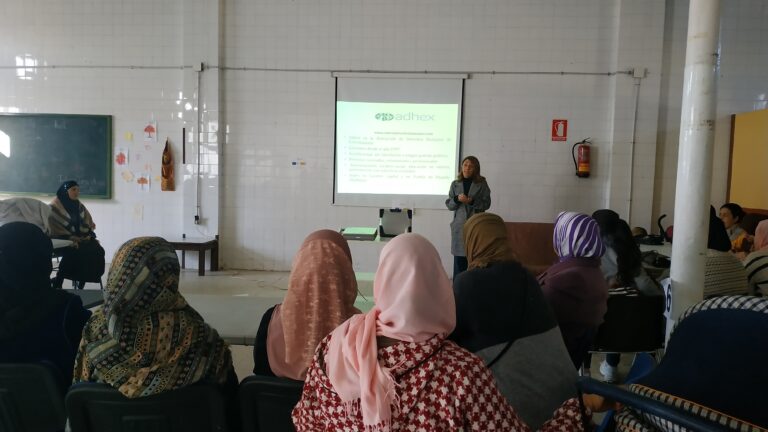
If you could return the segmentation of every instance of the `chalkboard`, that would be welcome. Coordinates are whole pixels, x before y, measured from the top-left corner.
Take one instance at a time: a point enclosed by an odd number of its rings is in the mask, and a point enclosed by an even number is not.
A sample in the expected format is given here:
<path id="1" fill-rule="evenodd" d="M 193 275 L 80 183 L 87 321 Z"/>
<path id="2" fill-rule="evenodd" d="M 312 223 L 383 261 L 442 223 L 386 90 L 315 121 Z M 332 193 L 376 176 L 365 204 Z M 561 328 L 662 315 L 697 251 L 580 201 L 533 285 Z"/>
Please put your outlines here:
<path id="1" fill-rule="evenodd" d="M 73 179 L 79 183 L 82 197 L 111 199 L 112 173 L 112 117 L 107 115 L 38 114 L 0 114 L 0 193 L 29 194 L 54 194 L 62 182 Z"/>

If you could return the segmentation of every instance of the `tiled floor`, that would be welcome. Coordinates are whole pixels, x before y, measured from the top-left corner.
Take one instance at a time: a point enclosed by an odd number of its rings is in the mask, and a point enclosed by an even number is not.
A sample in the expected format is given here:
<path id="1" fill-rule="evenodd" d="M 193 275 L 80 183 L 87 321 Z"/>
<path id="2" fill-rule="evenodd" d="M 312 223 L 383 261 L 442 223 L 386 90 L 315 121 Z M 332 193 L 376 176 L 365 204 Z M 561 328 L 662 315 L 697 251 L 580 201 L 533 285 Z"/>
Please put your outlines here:
<path id="1" fill-rule="evenodd" d="M 289 272 L 244 271 L 230 270 L 214 272 L 206 272 L 206 276 L 200 277 L 194 269 L 182 270 L 180 281 L 180 293 L 198 296 L 209 295 L 213 296 L 244 297 L 257 298 L 258 309 L 263 310 L 282 301 L 288 286 Z M 233 360 L 237 374 L 240 379 L 250 375 L 253 367 L 252 352 L 252 346 L 233 345 L 231 348 L 233 356 Z M 372 285 L 373 273 L 357 273 L 360 293 L 366 298 L 372 301 Z M 619 379 L 626 375 L 633 359 L 632 355 L 623 355 L 619 367 Z M 592 358 L 591 375 L 597 379 L 602 379 L 598 369 L 604 355 L 596 354 Z M 252 318 L 256 323 L 261 320 L 260 312 L 255 312 Z M 85 289 L 98 289 L 97 284 L 87 284 Z M 106 285 L 106 272 L 103 280 Z"/>

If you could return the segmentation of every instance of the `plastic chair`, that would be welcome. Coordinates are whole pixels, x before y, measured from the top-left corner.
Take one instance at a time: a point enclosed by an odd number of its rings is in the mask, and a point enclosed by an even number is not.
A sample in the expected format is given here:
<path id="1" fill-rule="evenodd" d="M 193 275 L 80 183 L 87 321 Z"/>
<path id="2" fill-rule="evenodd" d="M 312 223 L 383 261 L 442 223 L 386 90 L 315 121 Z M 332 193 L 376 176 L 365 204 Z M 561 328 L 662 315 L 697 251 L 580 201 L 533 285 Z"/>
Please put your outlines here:
<path id="1" fill-rule="evenodd" d="M 650 352 L 654 354 L 663 348 L 665 332 L 665 319 L 663 315 L 665 304 L 665 300 L 662 294 L 652 296 L 640 294 L 638 290 L 618 289 L 611 291 L 607 303 L 607 310 L 603 323 L 598 329 L 593 345 L 593 351 L 602 352 L 627 353 Z"/>
<path id="2" fill-rule="evenodd" d="M 580 377 L 576 384 L 579 391 L 579 398 L 584 393 L 598 394 L 627 406 L 640 409 L 647 413 L 667 420 L 683 428 L 693 431 L 729 431 L 731 430 L 718 423 L 683 410 L 674 406 L 635 394 L 616 386 L 585 377 Z"/>
<path id="3" fill-rule="evenodd" d="M 65 399 L 71 432 L 94 432 L 109 431 L 132 432 L 227 432 L 227 426 L 224 399 L 218 387 L 213 384 L 198 384 L 151 396 L 132 399 L 127 398 L 117 390 L 108 385 L 99 383 L 80 383 L 72 386 Z"/>
<path id="4" fill-rule="evenodd" d="M 710 299 L 693 306 L 681 315 L 669 339 L 665 356 L 654 370 L 629 386 L 629 392 L 591 380 L 579 381 L 581 391 L 600 394 L 626 405 L 616 416 L 617 430 L 678 430 L 682 427 L 692 430 L 756 430 L 768 427 L 768 413 L 764 408 L 768 403 L 768 395 L 765 391 L 765 384 L 768 380 L 768 347 L 765 343 L 765 336 L 768 332 L 768 299 L 746 296 L 731 296 Z"/>
<path id="5" fill-rule="evenodd" d="M 295 431 L 291 417 L 292 409 L 300 400 L 304 382 L 281 378 L 254 375 L 246 378 L 240 383 L 239 395 L 242 420 L 242 432 L 272 432 Z"/>
<path id="6" fill-rule="evenodd" d="M 63 397 L 63 389 L 60 388 L 53 369 L 43 364 L 0 364 L 0 432 L 49 432 L 59 430 L 63 430 L 66 420 Z"/>

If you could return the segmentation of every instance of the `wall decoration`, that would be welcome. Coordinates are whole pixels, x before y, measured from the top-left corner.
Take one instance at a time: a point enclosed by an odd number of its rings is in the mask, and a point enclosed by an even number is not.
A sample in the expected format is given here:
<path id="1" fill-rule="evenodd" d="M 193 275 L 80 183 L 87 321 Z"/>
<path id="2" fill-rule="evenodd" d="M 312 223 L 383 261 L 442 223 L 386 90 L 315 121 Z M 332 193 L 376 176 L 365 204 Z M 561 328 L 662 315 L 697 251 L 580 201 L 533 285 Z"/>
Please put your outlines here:
<path id="1" fill-rule="evenodd" d="M 134 175 L 131 171 L 125 170 L 126 171 L 122 171 L 121 176 L 122 177 L 124 181 L 129 183 L 133 181 L 134 179 Z"/>
<path id="2" fill-rule="evenodd" d="M 174 191 L 175 189 L 174 169 L 173 160 L 170 144 L 167 138 L 166 141 L 162 156 L 161 181 L 161 191 Z"/>
<path id="3" fill-rule="evenodd" d="M 157 122 L 153 120 L 145 124 L 147 125 L 143 128 L 144 136 L 144 141 L 149 142 L 157 142 Z"/>
<path id="4" fill-rule="evenodd" d="M 149 173 L 143 172 L 138 174 L 136 181 L 139 187 L 139 190 L 142 191 L 146 192 L 150 191 L 151 184 L 150 175 Z"/>
<path id="5" fill-rule="evenodd" d="M 129 152 L 128 148 L 117 148 L 115 154 L 115 163 L 120 166 L 128 165 L 129 161 Z"/>

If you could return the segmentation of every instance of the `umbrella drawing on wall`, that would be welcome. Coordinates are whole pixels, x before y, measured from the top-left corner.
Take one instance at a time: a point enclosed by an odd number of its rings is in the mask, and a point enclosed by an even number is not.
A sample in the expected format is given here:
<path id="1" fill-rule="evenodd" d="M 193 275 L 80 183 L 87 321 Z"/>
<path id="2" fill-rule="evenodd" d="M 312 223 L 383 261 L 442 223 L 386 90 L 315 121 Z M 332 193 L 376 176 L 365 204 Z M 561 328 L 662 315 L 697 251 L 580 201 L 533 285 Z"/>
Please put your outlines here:
<path id="1" fill-rule="evenodd" d="M 157 139 L 157 133 L 156 135 L 157 130 L 156 123 L 154 122 L 149 122 L 145 127 L 143 130 L 144 134 L 144 140 L 147 141 L 156 141 Z"/>

